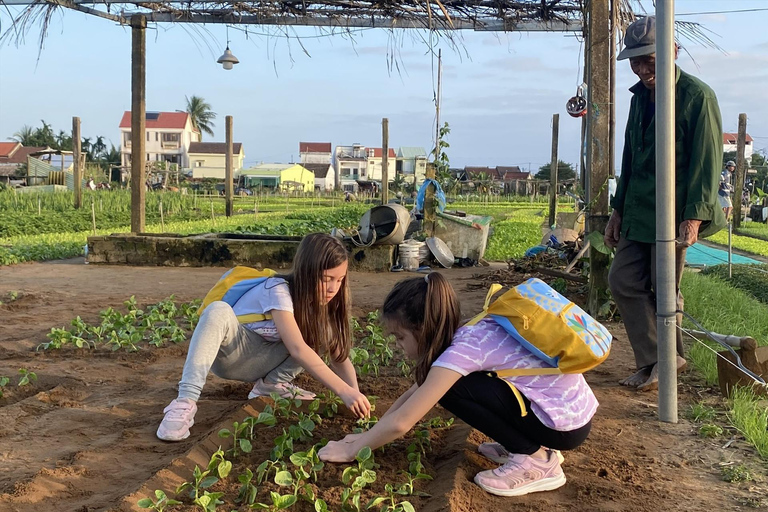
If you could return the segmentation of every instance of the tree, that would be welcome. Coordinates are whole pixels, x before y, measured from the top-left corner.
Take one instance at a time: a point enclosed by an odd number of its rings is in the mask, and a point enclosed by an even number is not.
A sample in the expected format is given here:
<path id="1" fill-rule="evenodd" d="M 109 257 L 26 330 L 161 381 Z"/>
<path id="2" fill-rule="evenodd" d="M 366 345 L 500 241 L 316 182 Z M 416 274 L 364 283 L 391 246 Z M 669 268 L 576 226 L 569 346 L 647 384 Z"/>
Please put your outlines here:
<path id="1" fill-rule="evenodd" d="M 558 181 L 564 181 L 574 179 L 576 178 L 576 173 L 572 165 L 572 164 L 559 160 L 558 165 Z M 538 180 L 550 180 L 550 170 L 551 164 L 548 164 L 541 166 L 535 176 Z"/>
<path id="2" fill-rule="evenodd" d="M 12 140 L 20 143 L 24 146 L 33 146 L 33 143 L 35 135 L 35 130 L 30 126 L 24 125 L 19 131 L 15 132 L 9 140 Z"/>
<path id="3" fill-rule="evenodd" d="M 186 112 L 190 115 L 193 126 L 198 129 L 201 133 L 204 132 L 209 135 L 213 136 L 214 134 L 212 129 L 216 125 L 212 122 L 217 116 L 217 114 L 211 110 L 211 105 L 202 98 L 193 95 L 192 97 L 185 97 L 186 101 L 187 101 Z"/>

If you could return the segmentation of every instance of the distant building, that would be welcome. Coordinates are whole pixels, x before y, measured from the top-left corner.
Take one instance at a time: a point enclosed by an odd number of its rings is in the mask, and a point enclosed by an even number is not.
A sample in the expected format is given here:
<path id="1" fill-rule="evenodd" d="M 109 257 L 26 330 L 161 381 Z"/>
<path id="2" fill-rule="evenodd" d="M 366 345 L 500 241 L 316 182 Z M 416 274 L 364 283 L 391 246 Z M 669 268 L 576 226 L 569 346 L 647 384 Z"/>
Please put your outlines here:
<path id="1" fill-rule="evenodd" d="M 17 169 L 21 166 L 27 163 L 27 157 L 31 154 L 47 149 L 44 147 L 26 147 L 18 142 L 13 141 L 11 142 L 0 142 L 0 181 L 5 182 L 9 182 L 15 175 Z M 69 166 L 72 166 L 70 161 Z"/>
<path id="2" fill-rule="evenodd" d="M 181 168 L 190 168 L 188 152 L 191 143 L 201 141 L 201 133 L 193 127 L 190 115 L 185 112 L 146 112 L 146 139 L 145 143 L 146 161 L 162 161 L 176 164 Z M 126 167 L 131 165 L 131 111 L 125 111 L 119 126 L 121 133 L 121 144 L 122 166 Z"/>
<path id="3" fill-rule="evenodd" d="M 330 142 L 300 142 L 299 147 L 300 163 L 305 164 L 331 164 L 333 155 L 332 150 L 332 146 Z"/>
<path id="4" fill-rule="evenodd" d="M 335 184 L 335 168 L 329 163 L 302 163 L 301 165 L 305 168 L 313 172 L 314 176 L 314 189 L 317 191 L 321 191 L 325 192 L 334 190 Z"/>
<path id="5" fill-rule="evenodd" d="M 361 180 L 372 181 L 381 181 L 383 177 L 383 148 L 366 148 L 367 160 L 366 170 L 361 175 Z M 395 176 L 396 162 L 396 152 L 394 148 L 389 148 L 387 153 L 388 155 L 388 181 L 393 181 Z"/>
<path id="6" fill-rule="evenodd" d="M 267 163 L 244 169 L 239 172 L 243 180 L 243 185 L 247 188 L 256 188 L 275 189 L 283 191 L 296 191 L 311 192 L 314 190 L 315 178 L 314 173 L 310 170 L 299 164 L 289 164 Z"/>
<path id="7" fill-rule="evenodd" d="M 186 172 L 196 179 L 205 178 L 225 179 L 226 175 L 226 143 L 222 142 L 192 142 L 189 146 L 187 157 L 188 156 L 190 167 Z M 233 175 L 240 171 L 243 165 L 244 157 L 243 147 L 242 143 L 233 143 L 233 152 L 232 161 Z"/>
<path id="8" fill-rule="evenodd" d="M 427 154 L 424 148 L 420 147 L 401 147 L 397 150 L 396 165 L 396 172 L 403 175 L 408 182 L 418 185 L 424 181 L 426 172 Z"/>
<path id="9" fill-rule="evenodd" d="M 356 192 L 358 188 L 357 179 L 367 180 L 367 169 L 368 159 L 365 146 L 358 144 L 354 144 L 350 146 L 336 146 L 334 158 L 334 162 L 339 182 L 337 184 L 343 191 Z"/>
<path id="10" fill-rule="evenodd" d="M 737 151 L 737 147 L 738 133 L 723 133 L 723 152 L 733 152 Z M 748 134 L 746 134 L 745 151 L 745 158 L 750 160 L 753 153 L 753 138 Z"/>

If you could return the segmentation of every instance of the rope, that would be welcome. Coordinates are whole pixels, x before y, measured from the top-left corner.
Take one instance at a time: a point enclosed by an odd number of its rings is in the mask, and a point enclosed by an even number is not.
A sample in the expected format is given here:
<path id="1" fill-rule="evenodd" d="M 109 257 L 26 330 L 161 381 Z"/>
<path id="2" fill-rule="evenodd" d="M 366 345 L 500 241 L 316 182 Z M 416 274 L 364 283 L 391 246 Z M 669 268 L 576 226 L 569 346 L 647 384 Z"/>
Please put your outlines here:
<path id="1" fill-rule="evenodd" d="M 719 357 L 723 359 L 753 380 L 761 385 L 766 386 L 765 382 L 761 377 L 745 367 L 744 367 L 740 357 L 730 346 L 716 339 L 711 331 L 702 326 L 696 319 L 686 312 L 677 310 L 702 331 L 706 333 L 711 340 L 727 349 L 734 357 L 738 363 L 734 363 L 723 356 L 694 335 L 688 330 L 679 325 L 677 326 L 681 331 L 686 333 L 692 338 L 714 353 Z"/>

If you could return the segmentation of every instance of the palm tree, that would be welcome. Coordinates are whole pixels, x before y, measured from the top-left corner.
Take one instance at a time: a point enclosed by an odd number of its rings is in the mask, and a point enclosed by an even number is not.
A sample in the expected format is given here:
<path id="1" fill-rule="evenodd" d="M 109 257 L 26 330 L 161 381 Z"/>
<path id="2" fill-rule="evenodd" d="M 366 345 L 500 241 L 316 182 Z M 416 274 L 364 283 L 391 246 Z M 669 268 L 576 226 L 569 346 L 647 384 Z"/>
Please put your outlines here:
<path id="1" fill-rule="evenodd" d="M 218 115 L 211 110 L 211 105 L 205 101 L 202 97 L 193 96 L 191 97 L 185 97 L 187 103 L 186 112 L 190 115 L 193 126 L 201 132 L 204 132 L 212 136 L 214 135 L 212 128 L 216 127 L 212 121 Z"/>
<path id="2" fill-rule="evenodd" d="M 12 140 L 20 143 L 24 146 L 34 146 L 35 129 L 28 125 L 24 125 L 19 131 L 15 132 L 9 140 Z"/>

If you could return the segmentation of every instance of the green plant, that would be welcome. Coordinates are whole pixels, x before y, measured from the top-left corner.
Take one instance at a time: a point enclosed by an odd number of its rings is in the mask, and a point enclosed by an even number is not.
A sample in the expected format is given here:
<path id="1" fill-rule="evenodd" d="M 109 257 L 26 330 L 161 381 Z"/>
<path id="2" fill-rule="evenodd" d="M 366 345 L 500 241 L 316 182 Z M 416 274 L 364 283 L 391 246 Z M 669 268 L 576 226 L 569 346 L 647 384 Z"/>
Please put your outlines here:
<path id="1" fill-rule="evenodd" d="M 225 494 L 222 492 L 212 492 L 204 491 L 203 495 L 198 497 L 194 499 L 194 504 L 198 505 L 204 512 L 216 512 L 217 505 L 225 503 L 219 499 Z"/>
<path id="2" fill-rule="evenodd" d="M 699 427 L 699 434 L 701 437 L 712 438 L 718 437 L 723 434 L 723 429 L 718 425 L 709 423 L 705 423 Z"/>
<path id="3" fill-rule="evenodd" d="M 396 495 L 401 494 L 390 484 L 385 484 L 385 490 L 388 496 L 375 497 L 369 502 L 366 508 L 370 509 L 370 508 L 384 504 L 385 504 L 380 510 L 380 512 L 415 512 L 415 509 L 409 501 L 399 501 Z"/>
<path id="4" fill-rule="evenodd" d="M 323 408 L 322 413 L 326 418 L 330 418 L 334 416 L 338 413 L 339 406 L 343 405 L 343 400 L 330 390 L 324 392 L 317 395 L 318 402 Z"/>
<path id="5" fill-rule="evenodd" d="M 756 450 L 761 457 L 768 458 L 768 410 L 763 397 L 759 396 L 749 387 L 737 387 L 731 392 L 730 409 L 727 416 L 731 423 Z"/>
<path id="6" fill-rule="evenodd" d="M 255 503 L 258 491 L 258 488 L 252 482 L 255 474 L 247 467 L 244 473 L 238 475 L 238 480 L 241 484 L 236 502 L 250 505 Z"/>
<path id="7" fill-rule="evenodd" d="M 260 484 L 266 481 L 269 477 L 270 473 L 274 472 L 275 474 L 285 469 L 286 465 L 282 460 L 264 460 L 257 468 L 257 484 L 261 485 Z"/>
<path id="8" fill-rule="evenodd" d="M 26 386 L 37 381 L 37 377 L 36 373 L 30 371 L 24 368 L 20 368 L 18 372 L 20 376 L 18 384 L 19 387 Z"/>
<path id="9" fill-rule="evenodd" d="M 747 482 L 753 480 L 753 476 L 749 469 L 744 464 L 739 464 L 737 465 L 726 465 L 721 467 L 721 476 L 724 481 L 731 483 Z"/>
<path id="10" fill-rule="evenodd" d="M 287 455 L 293 454 L 293 438 L 284 428 L 282 434 L 274 439 L 274 446 L 271 451 L 271 459 L 276 461 L 281 460 Z"/>
<path id="11" fill-rule="evenodd" d="M 695 422 L 711 422 L 715 418 L 716 414 L 716 410 L 712 407 L 702 402 L 698 402 L 691 405 L 689 411 L 688 415 L 691 420 Z"/>
<path id="12" fill-rule="evenodd" d="M 178 487 L 176 491 L 177 495 L 189 488 L 189 495 L 196 503 L 202 497 L 208 496 L 210 498 L 202 501 L 208 506 L 219 498 L 207 493 L 201 494 L 201 490 L 207 489 L 222 479 L 227 477 L 232 468 L 232 463 L 224 458 L 224 453 L 220 448 L 212 455 L 207 468 L 203 471 L 196 465 L 193 474 L 193 482 L 185 482 Z M 215 507 L 210 510 L 215 510 Z"/>
<path id="13" fill-rule="evenodd" d="M 274 512 L 288 508 L 295 504 L 297 500 L 297 496 L 293 495 L 281 495 L 275 492 L 270 492 L 270 498 L 272 502 L 272 505 L 261 503 L 254 503 L 251 508 L 263 510 L 269 510 L 270 512 Z"/>
<path id="14" fill-rule="evenodd" d="M 3 396 L 3 390 L 7 385 L 10 381 L 10 379 L 9 378 L 4 376 L 0 376 L 0 398 L 4 397 Z"/>
<path id="15" fill-rule="evenodd" d="M 165 492 L 161 490 L 155 490 L 155 495 L 157 502 L 149 498 L 140 499 L 136 504 L 141 508 L 154 510 L 158 512 L 163 512 L 166 506 L 168 506 L 181 504 L 183 502 L 168 498 Z"/>
<path id="16" fill-rule="evenodd" d="M 374 457 L 372 451 L 369 447 L 363 447 L 358 453 L 355 458 L 358 463 L 357 466 L 351 466 L 346 468 L 342 473 L 342 482 L 350 487 L 353 491 L 359 491 L 368 484 L 373 483 L 376 479 L 376 474 L 374 470 L 377 465 L 374 461 Z"/>
<path id="17" fill-rule="evenodd" d="M 317 482 L 317 475 L 318 471 L 322 470 L 324 466 L 324 462 L 322 462 L 317 454 L 317 447 L 320 445 L 315 445 L 306 452 L 299 452 L 293 453 L 290 457 L 290 459 L 293 464 L 302 468 L 306 468 L 306 470 L 315 482 Z"/>
<path id="18" fill-rule="evenodd" d="M 227 438 L 232 437 L 232 448 L 226 453 L 229 455 L 236 458 L 242 450 L 243 453 L 250 453 L 252 450 L 252 445 L 250 440 L 243 437 L 246 431 L 249 427 L 249 424 L 244 421 L 243 423 L 235 422 L 234 421 L 232 430 L 226 429 L 221 429 L 218 433 L 219 438 Z"/>

